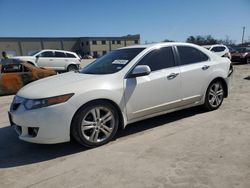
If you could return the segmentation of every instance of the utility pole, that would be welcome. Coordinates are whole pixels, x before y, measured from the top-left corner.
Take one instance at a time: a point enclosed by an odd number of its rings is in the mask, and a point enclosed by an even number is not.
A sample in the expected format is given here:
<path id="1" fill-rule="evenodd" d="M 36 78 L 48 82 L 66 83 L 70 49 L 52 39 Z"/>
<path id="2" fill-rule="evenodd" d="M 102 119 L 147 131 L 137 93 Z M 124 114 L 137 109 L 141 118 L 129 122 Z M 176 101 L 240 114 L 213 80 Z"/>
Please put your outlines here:
<path id="1" fill-rule="evenodd" d="M 244 42 L 244 38 L 245 30 L 245 26 L 243 26 L 242 41 L 242 45 Z"/>

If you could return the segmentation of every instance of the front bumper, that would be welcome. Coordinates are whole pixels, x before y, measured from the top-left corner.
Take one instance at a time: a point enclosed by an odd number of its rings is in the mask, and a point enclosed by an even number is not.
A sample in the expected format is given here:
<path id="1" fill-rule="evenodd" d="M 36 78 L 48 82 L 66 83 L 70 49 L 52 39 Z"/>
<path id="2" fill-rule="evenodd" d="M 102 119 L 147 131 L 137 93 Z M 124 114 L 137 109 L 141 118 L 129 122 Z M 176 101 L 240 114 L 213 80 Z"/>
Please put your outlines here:
<path id="1" fill-rule="evenodd" d="M 25 110 L 21 104 L 16 111 L 10 110 L 9 115 L 10 124 L 14 127 L 20 139 L 28 142 L 46 144 L 52 144 L 65 142 L 70 141 L 70 129 L 71 121 L 73 117 L 75 111 L 72 105 L 65 103 L 61 103 L 63 104 L 59 104 L 51 106 L 33 110 Z"/>

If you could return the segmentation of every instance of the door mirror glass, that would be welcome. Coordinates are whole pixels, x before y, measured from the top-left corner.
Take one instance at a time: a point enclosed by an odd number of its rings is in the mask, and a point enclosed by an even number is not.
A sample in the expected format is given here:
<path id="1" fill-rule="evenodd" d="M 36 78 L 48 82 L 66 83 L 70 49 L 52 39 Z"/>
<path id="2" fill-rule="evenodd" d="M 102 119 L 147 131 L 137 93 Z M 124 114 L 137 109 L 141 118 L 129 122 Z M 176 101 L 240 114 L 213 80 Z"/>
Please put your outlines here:
<path id="1" fill-rule="evenodd" d="M 149 66 L 145 65 L 138 65 L 133 69 L 132 73 L 127 77 L 129 78 L 133 78 L 143 76 L 149 75 L 151 72 L 151 70 Z"/>

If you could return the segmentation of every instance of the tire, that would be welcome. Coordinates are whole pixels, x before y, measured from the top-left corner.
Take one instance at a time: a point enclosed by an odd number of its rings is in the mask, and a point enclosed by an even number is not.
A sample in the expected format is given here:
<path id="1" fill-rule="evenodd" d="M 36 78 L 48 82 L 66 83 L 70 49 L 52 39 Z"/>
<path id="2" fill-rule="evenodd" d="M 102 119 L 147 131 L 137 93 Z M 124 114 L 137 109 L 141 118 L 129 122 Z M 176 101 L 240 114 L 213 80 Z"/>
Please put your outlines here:
<path id="1" fill-rule="evenodd" d="M 225 89 L 221 81 L 217 80 L 218 81 L 213 81 L 209 86 L 206 92 L 205 101 L 204 105 L 206 109 L 210 111 L 218 109 L 221 105 L 224 99 Z"/>
<path id="2" fill-rule="evenodd" d="M 68 72 L 73 71 L 77 71 L 78 69 L 79 68 L 75 65 L 69 65 L 67 68 L 67 70 Z"/>
<path id="3" fill-rule="evenodd" d="M 250 58 L 247 58 L 246 61 L 247 64 L 250 64 Z"/>
<path id="4" fill-rule="evenodd" d="M 91 148 L 100 146 L 105 144 L 112 140 L 116 134 L 119 124 L 119 118 L 118 113 L 113 105 L 105 101 L 96 101 L 85 105 L 80 109 L 74 117 L 71 127 L 71 134 L 75 140 L 83 146 Z"/>

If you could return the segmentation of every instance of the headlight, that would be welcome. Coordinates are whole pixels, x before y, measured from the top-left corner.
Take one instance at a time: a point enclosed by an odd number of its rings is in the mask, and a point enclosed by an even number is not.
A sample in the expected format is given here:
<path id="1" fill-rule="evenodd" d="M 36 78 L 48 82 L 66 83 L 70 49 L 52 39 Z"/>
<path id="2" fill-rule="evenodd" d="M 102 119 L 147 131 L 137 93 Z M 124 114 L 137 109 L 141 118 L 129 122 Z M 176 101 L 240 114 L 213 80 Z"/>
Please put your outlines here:
<path id="1" fill-rule="evenodd" d="M 69 100 L 74 94 L 72 93 L 70 94 L 62 95 L 48 98 L 40 99 L 26 99 L 24 103 L 25 108 L 28 110 L 40 108 L 49 106 L 61 103 L 63 103 Z"/>

